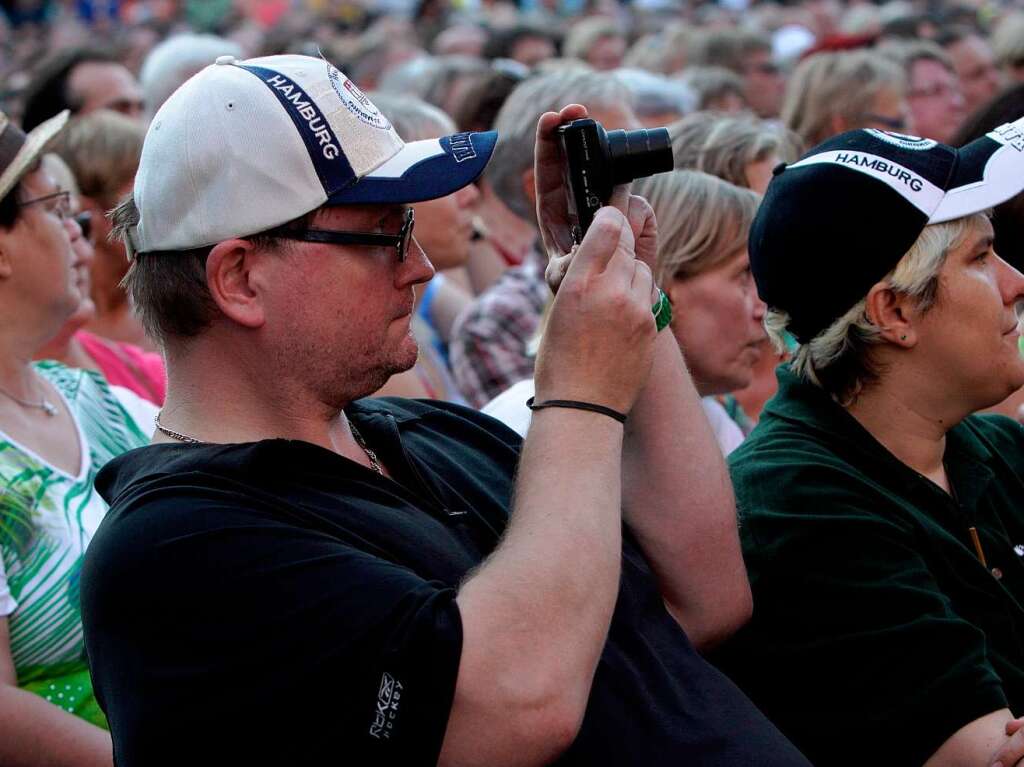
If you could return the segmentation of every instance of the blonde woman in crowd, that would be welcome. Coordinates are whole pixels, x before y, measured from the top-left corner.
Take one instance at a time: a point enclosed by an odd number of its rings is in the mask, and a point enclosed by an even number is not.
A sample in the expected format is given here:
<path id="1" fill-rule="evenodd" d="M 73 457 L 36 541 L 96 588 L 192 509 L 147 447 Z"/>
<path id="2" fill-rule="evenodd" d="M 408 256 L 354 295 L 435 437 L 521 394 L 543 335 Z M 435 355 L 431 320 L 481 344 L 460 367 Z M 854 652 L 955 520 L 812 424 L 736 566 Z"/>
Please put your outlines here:
<path id="1" fill-rule="evenodd" d="M 771 177 L 771 170 L 781 162 L 793 162 L 799 155 L 803 145 L 795 135 L 768 122 L 745 115 L 727 115 L 705 112 L 696 112 L 669 126 L 676 169 L 690 169 L 704 171 L 738 186 L 749 188 L 760 194 L 764 192 Z"/>
<path id="2" fill-rule="evenodd" d="M 1015 83 L 1024 81 L 1024 13 L 1012 13 L 1004 18 L 994 29 L 991 38 L 991 44 L 996 63 L 1001 69 L 1009 83 Z"/>
<path id="3" fill-rule="evenodd" d="M 704 173 L 678 170 L 633 182 L 633 192 L 648 199 L 658 220 L 658 256 L 652 267 L 656 281 L 677 308 L 670 327 L 685 356 L 694 383 L 723 454 L 728 454 L 743 441 L 744 431 L 730 417 L 715 397 L 748 386 L 761 355 L 760 346 L 766 335 L 763 328 L 764 304 L 757 298 L 747 255 L 747 235 L 758 205 L 759 195 Z M 530 412 L 523 403 L 533 394 L 533 379 L 516 384 L 482 409 L 524 435 L 530 421 Z"/>
<path id="4" fill-rule="evenodd" d="M 802 141 L 792 132 L 780 126 L 748 116 L 734 116 L 706 113 L 695 113 L 670 127 L 676 167 L 701 170 L 736 185 L 763 193 L 771 178 L 772 171 L 780 162 L 794 162 L 803 150 Z M 756 363 L 752 379 L 746 387 L 732 392 L 724 401 L 732 416 L 747 429 L 751 420 L 756 420 L 764 404 L 776 391 L 775 367 L 783 359 L 765 339 L 761 345 L 760 360 Z"/>
<path id="5" fill-rule="evenodd" d="M 575 23 L 569 30 L 563 43 L 562 55 L 566 58 L 579 59 L 599 71 L 611 70 L 621 66 L 627 47 L 627 41 L 622 25 L 614 19 L 602 16 L 592 16 Z"/>
<path id="6" fill-rule="evenodd" d="M 643 36 L 636 40 L 623 57 L 623 66 L 640 68 L 660 74 L 670 75 L 683 71 L 687 66 L 688 49 L 693 37 L 693 28 L 684 22 L 675 21 L 667 24 L 657 31 Z"/>
<path id="7" fill-rule="evenodd" d="M 781 115 L 782 122 L 799 136 L 807 146 L 815 145 L 836 134 L 856 128 L 872 128 L 903 133 L 914 133 L 906 97 L 906 79 L 900 65 L 872 51 L 826 52 L 813 55 L 799 64 L 789 79 Z"/>

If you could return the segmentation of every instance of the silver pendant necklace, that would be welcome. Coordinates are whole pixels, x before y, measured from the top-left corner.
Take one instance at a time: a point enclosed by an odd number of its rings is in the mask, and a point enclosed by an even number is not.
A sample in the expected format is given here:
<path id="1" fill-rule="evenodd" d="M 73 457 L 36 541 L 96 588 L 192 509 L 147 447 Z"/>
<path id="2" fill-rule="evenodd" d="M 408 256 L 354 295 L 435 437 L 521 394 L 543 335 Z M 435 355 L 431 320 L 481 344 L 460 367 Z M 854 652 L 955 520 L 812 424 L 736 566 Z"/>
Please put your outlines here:
<path id="1" fill-rule="evenodd" d="M 57 407 L 44 396 L 37 402 L 32 402 L 19 398 L 2 388 L 0 388 L 0 394 L 2 394 L 22 407 L 41 410 L 48 416 L 52 417 L 56 415 L 58 411 Z"/>

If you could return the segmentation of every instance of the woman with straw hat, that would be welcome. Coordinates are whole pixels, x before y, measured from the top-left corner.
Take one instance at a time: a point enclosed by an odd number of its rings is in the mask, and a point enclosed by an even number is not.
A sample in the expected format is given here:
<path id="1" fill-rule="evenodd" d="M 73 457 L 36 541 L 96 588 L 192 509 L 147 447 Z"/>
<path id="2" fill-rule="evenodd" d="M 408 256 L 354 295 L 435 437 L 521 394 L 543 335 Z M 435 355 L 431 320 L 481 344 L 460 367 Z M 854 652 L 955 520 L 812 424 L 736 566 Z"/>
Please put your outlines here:
<path id="1" fill-rule="evenodd" d="M 111 765 L 112 751 L 103 716 L 94 700 L 86 663 L 79 609 L 78 579 L 84 550 L 107 508 L 93 488 L 95 472 L 111 457 L 148 441 L 147 407 L 129 392 L 113 390 L 99 374 L 51 363 L 32 363 L 33 356 L 56 334 L 82 302 L 77 271 L 82 250 L 74 246 L 82 234 L 69 209 L 68 191 L 60 189 L 40 161 L 41 154 L 67 123 L 66 111 L 26 134 L 0 113 L 0 550 L 0 719 L 4 724 L 0 745 L 0 763 L 7 765 L 58 764 Z"/>

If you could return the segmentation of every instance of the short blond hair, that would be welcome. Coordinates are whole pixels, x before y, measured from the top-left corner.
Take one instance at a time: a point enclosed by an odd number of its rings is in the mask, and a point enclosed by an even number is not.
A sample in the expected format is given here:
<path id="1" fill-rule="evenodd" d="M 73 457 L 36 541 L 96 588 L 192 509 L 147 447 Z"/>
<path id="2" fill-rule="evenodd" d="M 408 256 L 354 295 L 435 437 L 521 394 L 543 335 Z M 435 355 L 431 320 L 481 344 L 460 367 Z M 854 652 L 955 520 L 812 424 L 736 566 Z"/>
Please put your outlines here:
<path id="1" fill-rule="evenodd" d="M 788 82 L 781 111 L 781 121 L 809 146 L 817 145 L 834 134 L 831 121 L 836 117 L 841 117 L 850 130 L 863 125 L 877 95 L 887 87 L 901 94 L 906 90 L 906 79 L 902 67 L 897 63 L 872 51 L 851 51 L 847 52 L 823 52 L 807 58 L 797 66 Z"/>
<path id="2" fill-rule="evenodd" d="M 119 113 L 107 110 L 99 110 L 72 120 L 53 149 L 67 164 L 73 173 L 82 195 L 97 200 L 106 207 L 112 207 L 117 203 L 119 190 L 134 179 L 138 168 L 146 129 L 142 124 Z"/>
<path id="3" fill-rule="evenodd" d="M 581 20 L 570 28 L 564 40 L 562 48 L 562 55 L 567 58 L 586 60 L 591 48 L 600 40 L 613 37 L 626 39 L 626 35 L 619 24 L 611 18 L 600 16 L 592 16 Z"/>
<path id="4" fill-rule="evenodd" d="M 999 22 L 993 31 L 991 38 L 991 44 L 995 60 L 1000 67 L 1016 67 L 1024 63 L 1024 13 L 1015 13 L 1007 16 Z"/>
<path id="5" fill-rule="evenodd" d="M 625 54 L 623 61 L 623 66 L 642 68 L 657 73 L 669 75 L 682 71 L 686 67 L 689 49 L 695 31 L 684 22 L 673 22 L 656 32 L 647 34 L 635 41 Z"/>
<path id="6" fill-rule="evenodd" d="M 677 170 L 640 179 L 633 184 L 633 191 L 650 202 L 659 223 L 659 243 L 655 279 L 659 286 L 666 286 L 673 278 L 688 279 L 715 267 L 746 248 L 748 234 L 760 200 L 760 196 L 748 189 L 738 187 L 706 173 L 689 170 Z"/>
<path id="7" fill-rule="evenodd" d="M 865 387 L 876 381 L 883 372 L 872 357 L 871 348 L 882 343 L 881 333 L 868 317 L 866 296 L 827 328 L 799 347 L 790 363 L 793 371 L 803 379 L 822 388 L 837 402 L 844 407 L 853 403 Z M 938 297 L 939 273 L 950 250 L 958 246 L 978 219 L 985 214 L 975 214 L 948 222 L 927 226 L 905 255 L 881 281 L 886 282 L 893 291 L 912 297 L 922 314 L 932 308 Z M 764 322 L 770 339 L 780 353 L 787 348 L 785 335 L 791 319 L 786 312 L 769 307 Z"/>
<path id="8" fill-rule="evenodd" d="M 746 171 L 748 165 L 765 160 L 774 155 L 784 162 L 794 162 L 802 149 L 796 136 L 787 136 L 788 131 L 760 119 L 745 115 L 728 115 L 705 112 L 697 112 L 669 125 L 675 168 L 698 170 L 718 177 L 738 186 L 749 187 Z"/>

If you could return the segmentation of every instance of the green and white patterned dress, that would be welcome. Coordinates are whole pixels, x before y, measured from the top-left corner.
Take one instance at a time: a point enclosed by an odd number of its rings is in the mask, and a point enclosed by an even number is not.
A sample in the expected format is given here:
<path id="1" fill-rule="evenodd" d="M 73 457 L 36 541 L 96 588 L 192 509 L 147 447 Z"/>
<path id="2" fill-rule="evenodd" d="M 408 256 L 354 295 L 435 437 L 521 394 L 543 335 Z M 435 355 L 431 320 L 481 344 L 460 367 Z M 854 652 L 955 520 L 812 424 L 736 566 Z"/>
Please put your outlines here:
<path id="1" fill-rule="evenodd" d="M 93 488 L 94 476 L 106 462 L 123 452 L 150 442 L 153 407 L 120 387 L 111 388 L 99 374 L 44 361 L 36 364 L 36 370 L 53 384 L 65 400 L 78 426 L 82 462 L 76 477 L 54 467 L 32 451 L 14 442 L 0 428 L 0 616 L 8 619 L 11 653 L 20 687 L 36 692 L 55 704 L 94 723 L 106 724 L 95 702 L 87 669 L 80 613 L 79 580 L 84 552 L 108 507 Z"/>

